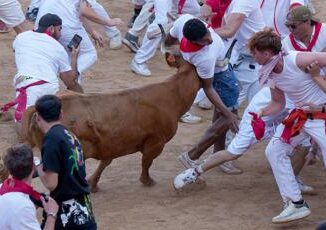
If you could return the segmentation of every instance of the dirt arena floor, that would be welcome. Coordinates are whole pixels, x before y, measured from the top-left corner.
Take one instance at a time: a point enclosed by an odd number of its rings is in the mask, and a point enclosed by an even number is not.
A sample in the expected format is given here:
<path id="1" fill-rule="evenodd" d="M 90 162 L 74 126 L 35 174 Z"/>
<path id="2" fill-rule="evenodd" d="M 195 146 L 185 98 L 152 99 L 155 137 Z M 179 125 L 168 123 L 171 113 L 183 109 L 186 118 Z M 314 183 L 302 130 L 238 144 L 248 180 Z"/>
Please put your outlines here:
<path id="1" fill-rule="evenodd" d="M 151 169 L 151 174 L 157 183 L 154 187 L 145 187 L 139 182 L 141 155 L 137 153 L 117 159 L 105 170 L 99 183 L 100 191 L 91 196 L 99 229 L 126 230 L 130 229 L 149 230 L 155 229 L 160 230 L 198 229 L 202 230 L 265 229 L 313 229 L 322 220 L 326 220 L 326 187 L 324 170 L 320 161 L 315 165 L 304 168 L 302 175 L 306 183 L 316 188 L 318 195 L 305 197 L 311 207 L 312 215 L 308 218 L 298 222 L 281 225 L 271 225 L 271 218 L 282 210 L 282 203 L 271 171 L 264 155 L 264 150 L 266 143 L 260 143 L 236 163 L 245 171 L 242 175 L 235 176 L 225 175 L 218 169 L 214 169 L 204 175 L 208 186 L 204 188 L 177 194 L 172 187 L 172 180 L 177 173 L 184 169 L 177 159 L 179 154 L 189 149 L 201 136 L 210 123 L 212 111 L 203 111 L 193 106 L 192 112 L 203 117 L 203 122 L 196 125 L 180 124 L 176 135 L 165 147 L 163 152 L 155 161 Z M 125 46 L 121 50 L 113 51 L 106 47 L 98 50 L 99 60 L 86 75 L 83 81 L 84 92 L 109 92 L 113 90 L 139 86 L 164 80 L 175 71 L 166 65 L 160 52 L 150 61 L 149 66 L 153 74 L 150 78 L 139 77 L 130 72 L 128 65 L 133 55 Z M 12 32 L 8 34 L 0 34 L 0 105 L 14 98 L 14 93 L 11 81 L 16 71 L 12 49 L 12 42 L 16 34 Z M 126 23 L 131 14 L 132 4 L 127 0 L 98 0 L 115 17 L 122 17 Z M 0 123 L 0 150 L 1 154 L 11 145 L 17 142 L 13 121 Z M 326 21 L 326 6 L 324 0 L 313 0 L 320 19 Z M 87 173 L 91 175 L 98 163 L 94 160 L 87 160 Z M 35 186 L 40 190 L 44 190 L 39 181 L 35 179 Z M 22 4 L 26 10 L 28 0 L 23 0 Z M 126 29 L 126 24 L 120 27 L 124 35 Z M 206 154 L 210 154 L 212 150 L 208 150 Z"/>

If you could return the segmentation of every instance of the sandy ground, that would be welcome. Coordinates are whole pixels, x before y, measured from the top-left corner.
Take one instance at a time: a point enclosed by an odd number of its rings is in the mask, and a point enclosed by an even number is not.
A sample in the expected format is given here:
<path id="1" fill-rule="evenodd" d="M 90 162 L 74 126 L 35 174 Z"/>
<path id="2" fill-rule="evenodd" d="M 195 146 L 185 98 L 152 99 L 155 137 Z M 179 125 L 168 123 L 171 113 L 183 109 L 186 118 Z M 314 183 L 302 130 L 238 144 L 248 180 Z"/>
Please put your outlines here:
<path id="1" fill-rule="evenodd" d="M 196 125 L 179 124 L 177 135 L 165 146 L 164 152 L 155 160 L 151 169 L 151 175 L 158 182 L 154 187 L 148 188 L 141 185 L 139 181 L 141 157 L 139 153 L 117 159 L 105 170 L 99 183 L 100 191 L 92 196 L 93 205 L 99 229 L 123 230 L 128 229 L 167 229 L 171 230 L 182 229 L 313 229 L 319 221 L 326 219 L 326 192 L 325 177 L 321 163 L 305 168 L 302 174 L 305 181 L 316 188 L 318 195 L 305 197 L 311 207 L 312 215 L 305 220 L 284 225 L 271 225 L 271 218 L 282 210 L 282 203 L 270 169 L 264 155 L 264 148 L 267 143 L 260 143 L 236 163 L 245 171 L 242 175 L 234 176 L 225 175 L 216 168 L 204 175 L 208 185 L 202 189 L 185 193 L 177 194 L 172 187 L 172 178 L 183 169 L 177 158 L 180 153 L 189 149 L 201 136 L 210 123 L 211 111 L 203 111 L 196 108 L 191 108 L 194 113 L 203 117 L 204 121 Z M 138 86 L 163 80 L 174 72 L 165 63 L 159 52 L 150 62 L 149 66 L 153 74 L 152 78 L 142 78 L 131 73 L 127 66 L 133 55 L 127 48 L 113 52 L 106 47 L 98 50 L 99 59 L 96 65 L 87 73 L 83 83 L 86 92 L 108 92 L 113 89 L 119 89 Z M 1 71 L 0 92 L 0 104 L 4 103 L 13 98 L 14 94 L 11 82 L 15 72 L 14 56 L 12 50 L 12 44 L 15 34 L 12 32 L 8 34 L 0 34 L 0 67 Z M 115 17 L 122 17 L 126 22 L 130 15 L 132 4 L 127 0 L 99 0 L 111 13 Z M 7 147 L 17 142 L 13 122 L 0 122 L 0 152 L 3 153 Z M 326 8 L 323 0 L 314 0 L 320 18 L 326 20 Z M 87 173 L 92 173 L 95 169 L 97 161 L 93 160 L 87 160 Z M 41 190 L 45 190 L 36 179 L 35 186 Z M 28 1 L 24 0 L 22 3 L 25 9 Z M 126 26 L 122 26 L 121 31 L 126 32 Z M 208 150 L 206 155 L 212 151 Z"/>

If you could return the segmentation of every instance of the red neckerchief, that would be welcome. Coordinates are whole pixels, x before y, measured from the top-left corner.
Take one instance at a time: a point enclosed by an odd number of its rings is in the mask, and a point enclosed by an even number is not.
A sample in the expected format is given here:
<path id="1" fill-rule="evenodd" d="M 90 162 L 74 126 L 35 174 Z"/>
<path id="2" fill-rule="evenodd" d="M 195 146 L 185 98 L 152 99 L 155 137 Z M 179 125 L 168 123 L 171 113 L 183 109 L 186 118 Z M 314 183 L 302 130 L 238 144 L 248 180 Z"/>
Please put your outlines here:
<path id="1" fill-rule="evenodd" d="M 39 193 L 32 188 L 33 187 L 24 182 L 20 180 L 18 180 L 14 178 L 7 178 L 3 183 L 0 189 L 0 195 L 3 195 L 7 193 L 14 192 L 20 192 L 26 194 L 30 196 L 34 199 L 38 201 L 40 201 L 40 193 Z"/>
<path id="2" fill-rule="evenodd" d="M 217 28 L 221 26 L 223 17 L 232 0 L 207 0 L 206 3 L 208 5 L 212 8 L 212 12 L 216 14 L 211 18 L 211 24 L 212 28 Z"/>
<path id="3" fill-rule="evenodd" d="M 289 35 L 291 43 L 295 50 L 300 51 L 307 51 L 311 52 L 312 49 L 316 43 L 321 30 L 322 24 L 323 23 L 318 23 L 316 24 L 315 25 L 315 30 L 312 38 L 310 42 L 307 47 L 308 48 L 303 48 L 299 46 L 296 42 L 294 37 L 292 33 Z"/>
<path id="4" fill-rule="evenodd" d="M 295 136 L 300 135 L 299 134 L 305 123 L 307 119 L 312 119 L 310 120 L 317 119 L 324 120 L 326 125 L 326 113 L 311 111 L 313 112 L 307 111 L 305 111 L 301 109 L 295 109 L 291 111 L 291 113 L 282 122 L 284 126 L 284 129 L 282 133 L 281 138 L 285 143 L 290 143 L 290 139 Z M 326 130 L 325 128 L 325 132 L 326 134 Z"/>
<path id="5" fill-rule="evenodd" d="M 204 47 L 204 45 L 201 45 L 195 44 L 191 42 L 187 39 L 184 36 L 181 40 L 180 45 L 180 49 L 182 52 L 186 52 L 186 53 L 190 52 L 194 52 L 198 51 Z"/>

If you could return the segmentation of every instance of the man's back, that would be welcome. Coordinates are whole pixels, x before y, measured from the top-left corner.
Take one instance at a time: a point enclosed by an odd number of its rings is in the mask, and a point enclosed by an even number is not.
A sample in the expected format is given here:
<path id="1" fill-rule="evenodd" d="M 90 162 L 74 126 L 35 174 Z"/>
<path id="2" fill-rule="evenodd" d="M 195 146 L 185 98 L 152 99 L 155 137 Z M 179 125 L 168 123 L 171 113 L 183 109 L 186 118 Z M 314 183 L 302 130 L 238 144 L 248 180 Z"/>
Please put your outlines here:
<path id="1" fill-rule="evenodd" d="M 58 84 L 58 80 L 57 76 L 59 72 L 63 72 L 71 70 L 69 59 L 67 54 L 62 45 L 56 40 L 52 37 L 44 33 L 40 33 L 31 31 L 27 31 L 18 35 L 14 41 L 13 46 L 15 53 L 15 58 L 17 69 L 17 77 L 22 75 L 32 77 L 39 80 L 44 80 L 50 83 Z"/>

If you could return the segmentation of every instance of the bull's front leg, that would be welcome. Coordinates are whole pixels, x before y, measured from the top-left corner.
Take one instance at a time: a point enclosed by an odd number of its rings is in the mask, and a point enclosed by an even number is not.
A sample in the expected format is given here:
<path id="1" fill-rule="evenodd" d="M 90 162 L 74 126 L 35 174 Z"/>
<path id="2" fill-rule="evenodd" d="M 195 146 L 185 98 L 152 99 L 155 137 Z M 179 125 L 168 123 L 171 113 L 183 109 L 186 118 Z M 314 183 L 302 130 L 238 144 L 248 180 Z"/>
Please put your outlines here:
<path id="1" fill-rule="evenodd" d="M 110 160 L 101 160 L 100 163 L 95 171 L 92 175 L 88 180 L 90 187 L 90 191 L 93 193 L 97 192 L 99 190 L 98 186 L 98 182 L 104 169 L 111 163 L 112 159 Z"/>
<path id="2" fill-rule="evenodd" d="M 143 153 L 142 160 L 142 170 L 140 178 L 140 181 L 146 186 L 151 186 L 155 185 L 156 182 L 150 177 L 149 173 L 149 169 L 151 166 L 153 161 L 156 157 L 160 155 L 163 150 L 165 143 L 160 142 L 156 143 L 152 140 L 150 144 L 147 144 L 150 142 L 146 142 L 144 146 L 144 150 L 141 152 Z"/>

